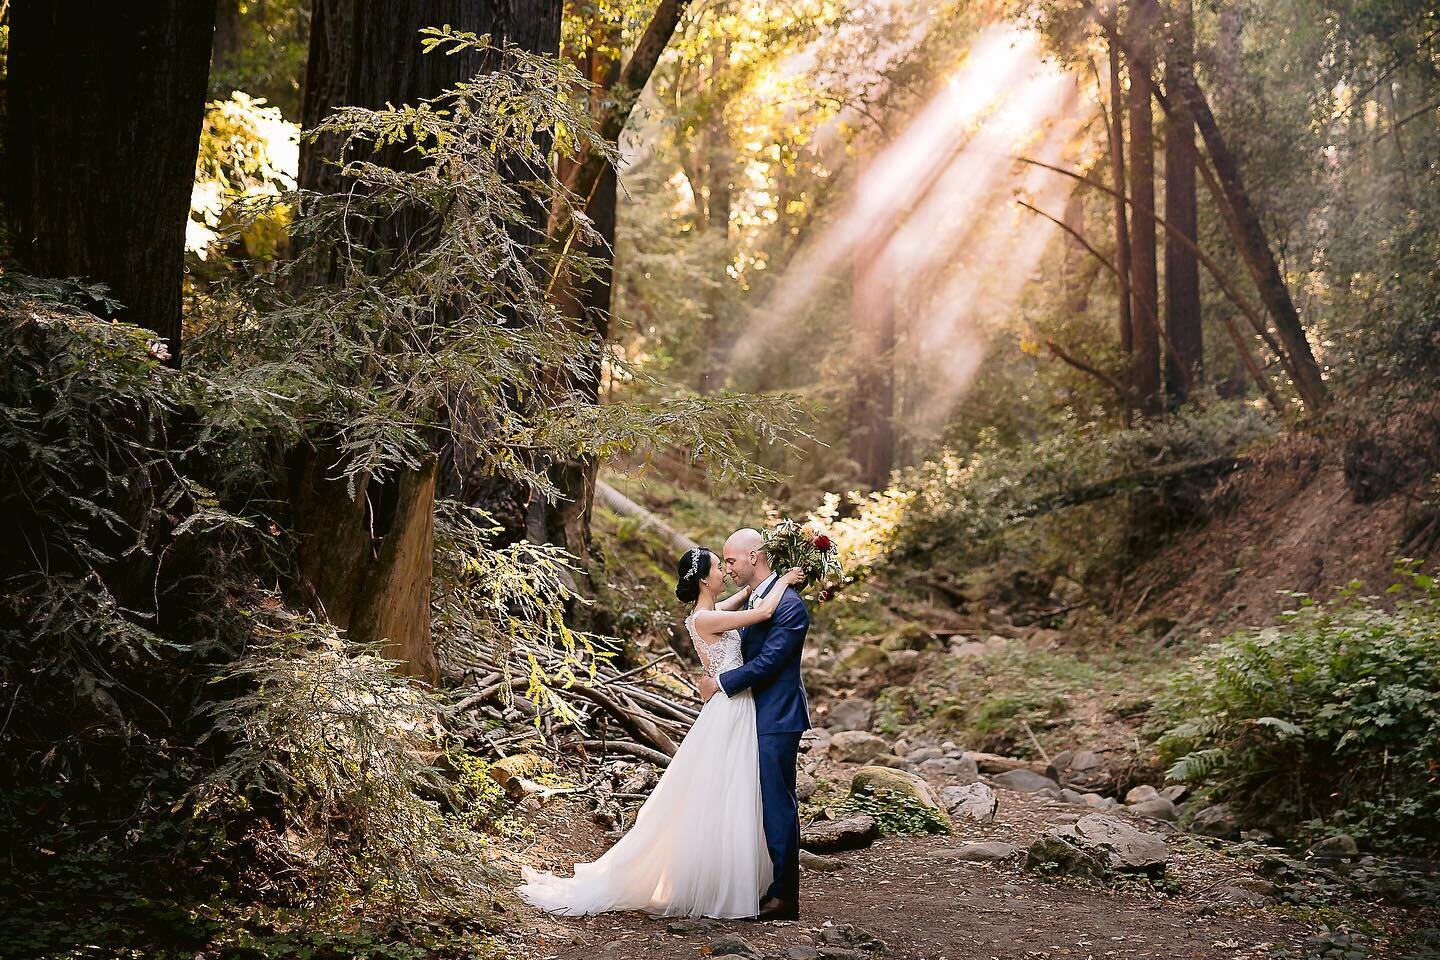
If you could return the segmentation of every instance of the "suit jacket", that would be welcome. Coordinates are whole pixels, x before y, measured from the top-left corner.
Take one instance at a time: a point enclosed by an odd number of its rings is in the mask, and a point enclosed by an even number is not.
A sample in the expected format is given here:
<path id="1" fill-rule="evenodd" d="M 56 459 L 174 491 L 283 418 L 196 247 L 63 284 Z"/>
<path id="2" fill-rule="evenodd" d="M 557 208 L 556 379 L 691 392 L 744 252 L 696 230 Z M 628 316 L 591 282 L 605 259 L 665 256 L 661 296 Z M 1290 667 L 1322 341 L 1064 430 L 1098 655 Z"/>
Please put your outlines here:
<path id="1" fill-rule="evenodd" d="M 810 622 L 809 613 L 799 593 L 788 587 L 776 611 L 769 620 L 746 628 L 741 633 L 744 664 L 720 675 L 718 681 L 727 694 L 732 696 L 746 689 L 751 690 L 756 706 L 757 729 L 759 733 L 800 733 L 810 728 L 808 705 L 800 671 L 801 653 Z M 756 600 L 762 599 L 777 582 L 771 581 L 770 586 Z"/>

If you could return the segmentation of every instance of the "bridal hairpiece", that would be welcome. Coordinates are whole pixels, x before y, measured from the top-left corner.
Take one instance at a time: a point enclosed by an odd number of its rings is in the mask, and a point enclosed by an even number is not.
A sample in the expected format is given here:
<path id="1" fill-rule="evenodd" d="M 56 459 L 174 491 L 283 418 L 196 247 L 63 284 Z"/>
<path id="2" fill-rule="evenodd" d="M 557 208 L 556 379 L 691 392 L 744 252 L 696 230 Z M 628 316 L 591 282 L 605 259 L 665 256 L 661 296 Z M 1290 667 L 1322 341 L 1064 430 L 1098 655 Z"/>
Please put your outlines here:
<path id="1" fill-rule="evenodd" d="M 703 551 L 696 548 L 692 554 L 692 558 L 686 576 L 686 580 L 694 579 L 698 575 L 701 555 Z"/>

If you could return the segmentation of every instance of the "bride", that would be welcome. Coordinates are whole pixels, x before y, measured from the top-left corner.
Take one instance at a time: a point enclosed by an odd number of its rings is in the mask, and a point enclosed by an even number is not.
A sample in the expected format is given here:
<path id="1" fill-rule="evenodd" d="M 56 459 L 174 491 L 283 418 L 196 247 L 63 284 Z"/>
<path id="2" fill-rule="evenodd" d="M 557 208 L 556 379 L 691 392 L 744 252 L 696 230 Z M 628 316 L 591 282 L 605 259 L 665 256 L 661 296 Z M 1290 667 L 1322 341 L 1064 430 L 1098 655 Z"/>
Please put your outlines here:
<path id="1" fill-rule="evenodd" d="M 524 882 L 516 892 L 530 904 L 561 915 L 583 915 L 615 910 L 642 910 L 657 916 L 702 916 L 731 919 L 756 916 L 760 899 L 772 880 L 772 865 L 762 825 L 755 705 L 748 690 L 730 698 L 722 692 L 709 698 L 648 800 L 641 806 L 632 829 L 596 862 L 576 864 L 574 877 L 564 878 L 523 868 Z M 804 573 L 792 568 L 754 609 L 740 609 L 748 594 L 748 587 L 718 602 L 725 581 L 716 555 L 702 547 L 687 551 L 678 562 L 677 598 L 695 605 L 685 623 L 709 677 L 742 665 L 739 629 L 771 618 L 788 585 L 801 583 Z"/>

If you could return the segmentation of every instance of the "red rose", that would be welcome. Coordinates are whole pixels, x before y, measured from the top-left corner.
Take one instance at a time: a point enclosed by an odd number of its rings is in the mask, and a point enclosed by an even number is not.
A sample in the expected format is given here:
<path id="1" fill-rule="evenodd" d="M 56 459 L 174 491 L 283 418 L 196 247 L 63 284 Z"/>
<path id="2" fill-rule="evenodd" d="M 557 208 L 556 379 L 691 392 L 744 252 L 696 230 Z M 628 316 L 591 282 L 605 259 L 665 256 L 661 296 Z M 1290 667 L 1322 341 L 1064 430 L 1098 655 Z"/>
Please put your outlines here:
<path id="1" fill-rule="evenodd" d="M 813 545 L 819 550 L 823 552 L 827 552 L 835 546 L 828 536 L 822 534 L 813 541 Z"/>
<path id="2" fill-rule="evenodd" d="M 818 600 L 821 602 L 828 602 L 833 596 L 832 590 L 824 589 L 818 595 Z"/>

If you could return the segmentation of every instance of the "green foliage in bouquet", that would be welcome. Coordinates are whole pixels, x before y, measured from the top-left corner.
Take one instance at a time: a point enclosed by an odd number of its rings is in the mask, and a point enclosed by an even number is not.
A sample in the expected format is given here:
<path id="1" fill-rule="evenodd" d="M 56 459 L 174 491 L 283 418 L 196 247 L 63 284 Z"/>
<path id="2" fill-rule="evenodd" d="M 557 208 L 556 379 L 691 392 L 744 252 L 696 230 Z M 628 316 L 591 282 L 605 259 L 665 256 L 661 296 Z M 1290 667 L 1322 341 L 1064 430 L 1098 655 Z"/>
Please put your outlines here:
<path id="1" fill-rule="evenodd" d="M 802 592 L 812 587 L 820 587 L 814 598 L 822 602 L 831 598 L 845 581 L 844 573 L 838 558 L 838 551 L 834 542 L 824 533 L 816 533 L 786 517 L 764 532 L 764 549 L 774 570 L 780 572 L 797 566 L 805 572 L 805 582 L 801 588 Z"/>

